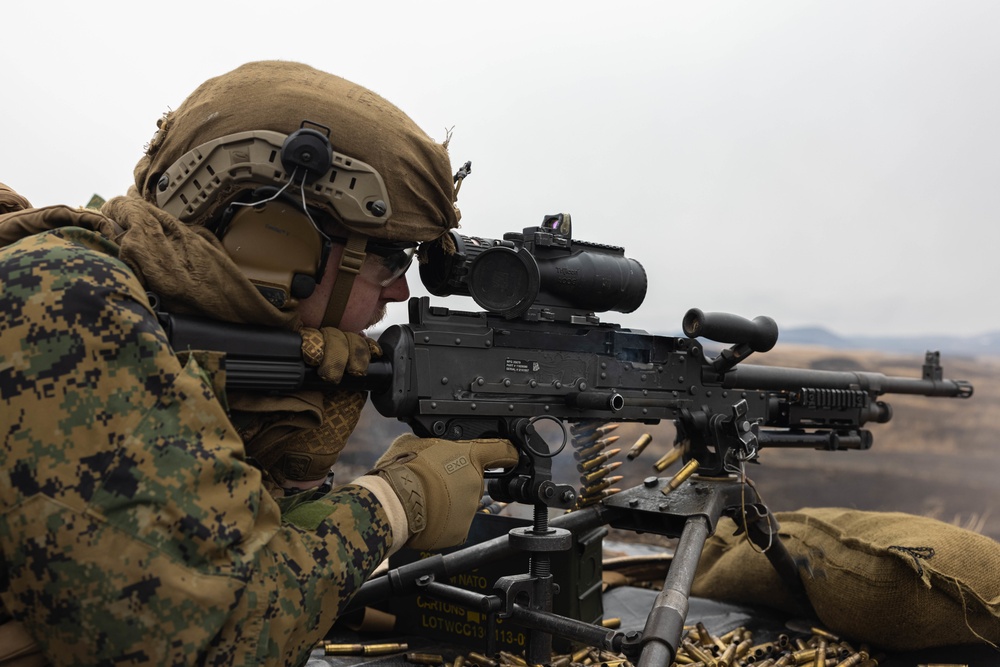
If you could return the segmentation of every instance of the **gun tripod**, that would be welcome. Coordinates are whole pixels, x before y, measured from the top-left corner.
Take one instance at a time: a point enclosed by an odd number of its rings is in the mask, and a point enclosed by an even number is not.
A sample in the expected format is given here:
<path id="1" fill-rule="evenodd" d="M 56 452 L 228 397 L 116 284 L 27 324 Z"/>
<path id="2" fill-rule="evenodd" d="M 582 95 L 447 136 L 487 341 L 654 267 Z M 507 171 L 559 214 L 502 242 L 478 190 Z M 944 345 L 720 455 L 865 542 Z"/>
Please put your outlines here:
<path id="1" fill-rule="evenodd" d="M 484 612 L 487 619 L 487 652 L 492 651 L 493 628 L 499 616 L 529 630 L 525 658 L 531 665 L 549 662 L 553 635 L 628 656 L 641 667 L 669 665 L 680 644 L 692 582 L 704 546 L 721 516 L 730 516 L 765 553 L 796 600 L 806 611 L 810 608 L 796 565 L 777 535 L 777 524 L 753 489 L 735 477 L 694 477 L 665 495 L 668 479 L 649 477 L 641 485 L 621 491 L 600 503 L 548 520 L 547 508 L 538 502 L 532 527 L 515 529 L 510 534 L 448 554 L 438 555 L 400 567 L 362 586 L 352 603 L 353 608 L 396 594 L 415 592 Z M 582 533 L 604 525 L 625 530 L 641 531 L 679 539 L 674 558 L 642 632 L 617 632 L 550 613 L 553 594 L 549 555 L 570 548 L 572 533 Z M 495 595 L 479 594 L 435 581 L 510 556 L 519 551 L 527 551 L 531 558 L 530 573 L 503 577 L 497 581 Z"/>

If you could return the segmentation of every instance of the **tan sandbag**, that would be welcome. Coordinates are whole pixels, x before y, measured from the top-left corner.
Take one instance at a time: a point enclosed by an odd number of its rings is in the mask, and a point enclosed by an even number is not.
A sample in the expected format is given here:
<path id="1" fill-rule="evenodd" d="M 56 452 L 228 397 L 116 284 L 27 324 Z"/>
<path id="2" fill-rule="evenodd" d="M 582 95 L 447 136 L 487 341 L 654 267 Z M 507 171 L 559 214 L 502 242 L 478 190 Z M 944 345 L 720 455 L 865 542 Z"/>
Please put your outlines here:
<path id="1" fill-rule="evenodd" d="M 820 621 L 829 629 L 853 641 L 866 642 L 889 650 L 914 649 L 985 642 L 1000 644 L 1000 542 L 933 519 L 901 513 L 867 512 L 836 508 L 808 508 L 795 512 L 777 513 L 782 538 L 793 557 L 807 567 L 800 570 L 806 590 Z M 691 594 L 722 601 L 771 607 L 790 614 L 796 610 L 766 556 L 755 551 L 743 535 L 733 536 L 734 526 L 727 519 L 707 542 Z"/>

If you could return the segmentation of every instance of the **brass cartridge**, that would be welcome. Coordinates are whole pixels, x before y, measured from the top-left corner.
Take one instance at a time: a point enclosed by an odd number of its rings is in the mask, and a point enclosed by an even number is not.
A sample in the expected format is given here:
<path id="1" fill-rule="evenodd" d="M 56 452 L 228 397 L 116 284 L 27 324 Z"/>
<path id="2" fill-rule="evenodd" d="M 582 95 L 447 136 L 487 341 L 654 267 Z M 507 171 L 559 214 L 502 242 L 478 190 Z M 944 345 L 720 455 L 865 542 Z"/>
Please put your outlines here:
<path id="1" fill-rule="evenodd" d="M 581 496 L 586 497 L 592 496 L 610 487 L 623 479 L 623 476 L 619 475 L 607 478 L 584 488 L 581 492 Z"/>
<path id="2" fill-rule="evenodd" d="M 570 430 L 571 434 L 575 440 L 584 440 L 584 441 L 596 439 L 619 428 L 620 423 L 605 423 L 599 426 L 594 426 L 592 422 L 588 424 L 575 424 L 570 426 Z"/>
<path id="3" fill-rule="evenodd" d="M 406 651 L 409 646 L 405 643 L 381 643 L 359 644 L 324 644 L 324 655 L 382 655 Z"/>
<path id="4" fill-rule="evenodd" d="M 583 473 L 588 472 L 602 465 L 612 458 L 620 452 L 620 448 L 615 448 L 604 453 L 596 457 L 581 462 L 577 467 L 579 472 Z"/>
<path id="5" fill-rule="evenodd" d="M 619 438 L 619 436 L 612 436 L 607 438 L 598 440 L 593 444 L 585 448 L 574 451 L 574 457 L 578 460 L 584 460 L 599 453 L 606 448 L 616 442 Z"/>
<path id="6" fill-rule="evenodd" d="M 611 472 L 615 470 L 623 464 L 620 460 L 609 464 L 598 469 L 581 476 L 581 482 L 584 484 L 591 484 L 601 479 Z"/>
<path id="7" fill-rule="evenodd" d="M 615 487 L 615 488 L 606 489 L 592 496 L 582 496 L 577 499 L 576 508 L 583 508 L 597 503 L 617 493 L 621 492 L 620 488 Z"/>

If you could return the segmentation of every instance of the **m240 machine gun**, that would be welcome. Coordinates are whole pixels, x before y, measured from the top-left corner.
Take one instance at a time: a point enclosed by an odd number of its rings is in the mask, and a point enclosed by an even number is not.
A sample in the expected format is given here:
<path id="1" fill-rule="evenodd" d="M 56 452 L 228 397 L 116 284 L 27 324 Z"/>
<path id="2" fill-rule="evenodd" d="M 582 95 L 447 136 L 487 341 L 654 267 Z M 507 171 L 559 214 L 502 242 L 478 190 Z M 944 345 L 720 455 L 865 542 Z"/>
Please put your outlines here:
<path id="1" fill-rule="evenodd" d="M 774 320 L 689 310 L 682 321 L 685 337 L 660 336 L 599 322 L 598 311 L 632 312 L 646 296 L 646 273 L 623 249 L 573 240 L 569 216 L 558 215 L 500 240 L 453 235 L 455 254 L 433 253 L 419 271 L 431 295 L 470 295 L 484 312 L 462 312 L 431 304 L 428 297 L 409 301 L 409 324 L 389 327 L 379 339 L 384 358 L 373 361 L 363 382 L 380 414 L 405 421 L 418 436 L 451 439 L 505 437 L 517 445 L 522 459 L 513 469 L 489 474 L 488 489 L 495 500 L 533 505 L 534 523 L 501 538 L 406 565 L 362 586 L 353 603 L 354 608 L 396 594 L 415 593 L 476 609 L 530 628 L 525 657 L 531 665 L 548 661 L 553 635 L 637 657 L 640 665 L 669 665 L 680 643 L 694 573 L 704 544 L 721 516 L 731 516 L 765 553 L 805 612 L 810 608 L 796 566 L 778 537 L 776 522 L 742 472 L 764 447 L 806 447 L 829 450 L 870 448 L 874 439 L 864 425 L 890 421 L 892 408 L 879 398 L 891 393 L 968 398 L 974 389 L 967 382 L 944 379 L 937 354 L 928 352 L 921 378 L 892 377 L 870 372 L 836 372 L 739 364 L 753 352 L 768 352 L 779 338 Z M 619 633 L 551 613 L 553 590 L 550 555 L 570 548 L 573 533 L 603 526 L 680 538 L 670 569 L 642 632 Z M 686 466 L 672 479 L 649 477 L 644 483 L 550 520 L 548 508 L 569 509 L 579 505 L 576 487 L 553 480 L 552 461 L 576 433 L 608 421 L 654 422 L 673 420 Z M 294 333 L 211 327 L 166 314 L 163 320 L 175 346 L 226 350 L 228 385 L 240 389 L 287 391 L 310 383 Z M 482 595 L 440 583 L 443 578 L 519 551 L 530 554 L 530 572 L 498 579 L 494 595 Z M 730 345 L 715 356 L 707 355 L 699 337 Z M 562 438 L 541 437 L 542 421 L 560 426 Z"/>

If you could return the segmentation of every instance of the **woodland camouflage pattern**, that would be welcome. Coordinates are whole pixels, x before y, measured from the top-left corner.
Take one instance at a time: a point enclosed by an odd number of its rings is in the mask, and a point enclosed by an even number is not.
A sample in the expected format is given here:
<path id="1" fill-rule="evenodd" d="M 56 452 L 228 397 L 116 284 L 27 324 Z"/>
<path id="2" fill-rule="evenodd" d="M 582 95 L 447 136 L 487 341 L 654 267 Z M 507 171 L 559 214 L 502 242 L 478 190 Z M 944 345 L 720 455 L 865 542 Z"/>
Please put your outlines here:
<path id="1" fill-rule="evenodd" d="M 117 247 L 94 232 L 68 227 L 31 236 L 0 251 L 0 545 L 6 572 L 0 571 L 0 599 L 8 612 L 26 624 L 54 664 L 83 665 L 121 661 L 239 665 L 303 663 L 350 596 L 386 554 L 392 541 L 385 513 L 368 490 L 348 485 L 317 498 L 293 497 L 284 514 L 262 487 L 260 472 L 244 460 L 243 445 L 225 413 L 218 360 L 204 354 L 175 355 L 149 307 L 142 287 L 117 254 Z"/>

